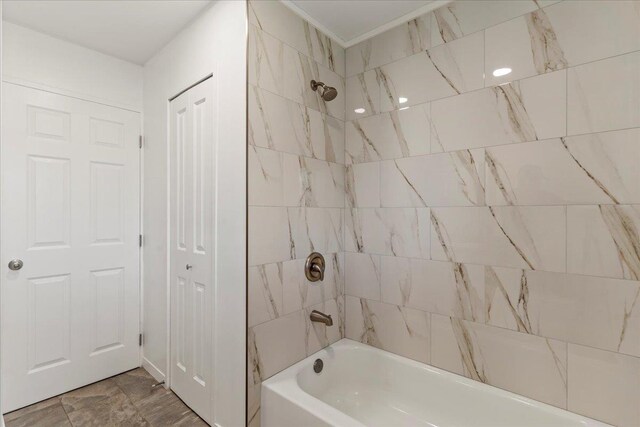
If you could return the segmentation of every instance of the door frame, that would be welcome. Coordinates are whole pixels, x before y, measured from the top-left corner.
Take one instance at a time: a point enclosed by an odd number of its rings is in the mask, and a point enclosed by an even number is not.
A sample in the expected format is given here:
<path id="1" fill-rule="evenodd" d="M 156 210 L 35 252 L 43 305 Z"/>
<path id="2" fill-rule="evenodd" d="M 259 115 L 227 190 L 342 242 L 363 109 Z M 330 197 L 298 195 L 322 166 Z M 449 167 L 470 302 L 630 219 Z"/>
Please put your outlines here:
<path id="1" fill-rule="evenodd" d="M 172 341 L 171 326 L 172 322 L 171 309 L 172 302 L 171 281 L 171 225 L 172 221 L 171 210 L 171 155 L 172 151 L 171 136 L 171 102 L 178 97 L 192 88 L 212 78 L 211 96 L 213 101 L 212 105 L 213 133 L 214 137 L 212 154 L 213 160 L 213 177 L 212 188 L 214 192 L 212 200 L 215 204 L 217 200 L 217 176 L 216 159 L 218 144 L 218 94 L 217 82 L 214 78 L 214 72 L 211 71 L 193 83 L 187 86 L 170 97 L 166 103 L 166 145 L 167 159 L 166 168 L 167 174 L 166 189 L 167 203 L 166 207 L 167 219 L 166 237 L 167 247 L 166 286 L 166 360 L 164 388 L 171 390 L 172 378 L 171 374 L 173 362 L 172 355 Z M 210 367 L 211 377 L 215 377 L 216 332 L 215 317 L 217 283 L 215 264 L 217 251 L 213 250 L 211 254 L 211 262 L 214 267 L 212 277 L 212 288 L 208 298 L 209 307 L 214 311 L 211 317 L 214 324 L 211 327 L 211 354 Z M 211 426 L 215 425 L 215 417 L 214 392 L 213 387 L 210 398 L 210 414 Z M 215 207 L 212 214 L 212 230 L 216 229 L 217 212 Z M 217 246 L 215 236 L 211 243 L 213 247 Z"/>
<path id="2" fill-rule="evenodd" d="M 108 101 L 95 97 L 60 88 L 52 87 L 26 80 L 2 75 L 0 79 L 0 98 L 2 94 L 2 87 L 6 83 L 80 100 L 138 113 L 140 120 L 140 136 L 144 135 L 144 117 L 142 109 L 123 104 Z M 141 335 L 144 329 L 143 321 L 144 293 L 144 245 L 139 245 L 138 252 L 138 274 L 137 283 L 139 295 L 138 314 L 138 330 Z M 140 235 L 144 235 L 143 211 L 144 189 L 144 156 L 139 148 L 138 169 L 139 188 L 138 213 L 138 229 Z M 4 274 L 0 274 L 0 309 L 4 298 L 6 280 Z M 0 181 L 0 219 L 3 213 L 3 203 L 2 182 Z M 138 351 L 138 363 L 140 367 L 143 359 L 143 346 L 140 345 Z M 0 245 L 0 263 L 6 258 L 3 249 L 3 245 Z M 0 427 L 4 427 L 2 407 L 0 405 Z M 0 126 L 2 122 L 2 107 L 0 103 Z M 0 136 L 0 150 L 5 143 Z M 3 345 L 0 339 L 0 354 Z M 0 372 L 3 363 L 0 359 Z M 0 160 L 0 173 L 2 164 Z"/>

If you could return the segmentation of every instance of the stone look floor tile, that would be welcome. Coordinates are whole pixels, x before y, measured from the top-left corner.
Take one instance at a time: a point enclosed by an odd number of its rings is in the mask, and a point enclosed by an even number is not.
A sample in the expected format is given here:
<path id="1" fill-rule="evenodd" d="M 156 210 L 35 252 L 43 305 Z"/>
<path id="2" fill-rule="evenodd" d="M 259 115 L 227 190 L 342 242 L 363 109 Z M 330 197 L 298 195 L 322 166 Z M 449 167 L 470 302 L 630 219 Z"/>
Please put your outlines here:
<path id="1" fill-rule="evenodd" d="M 172 392 L 161 387 L 151 388 L 157 381 L 141 367 L 111 378 L 95 383 L 9 413 L 4 416 L 7 427 L 78 427 L 93 426 L 108 427 L 133 426 L 156 427 L 164 426 L 207 427 L 206 423 Z"/>

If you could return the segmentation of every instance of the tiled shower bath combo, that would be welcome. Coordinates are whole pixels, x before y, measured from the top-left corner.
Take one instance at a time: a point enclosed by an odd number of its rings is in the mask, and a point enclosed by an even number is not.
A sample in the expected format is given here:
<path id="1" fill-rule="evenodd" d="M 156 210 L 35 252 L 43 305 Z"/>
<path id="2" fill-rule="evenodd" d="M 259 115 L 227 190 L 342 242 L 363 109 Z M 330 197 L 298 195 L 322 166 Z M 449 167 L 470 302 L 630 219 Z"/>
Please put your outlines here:
<path id="1" fill-rule="evenodd" d="M 249 2 L 249 248 L 248 419 L 252 427 L 260 425 L 260 386 L 263 381 L 321 349 L 345 337 L 610 424 L 624 426 L 640 426 L 640 56 L 640 3 L 631 1 L 455 1 L 345 50 L 278 2 Z M 311 284 L 302 275 L 305 257 L 317 250 L 328 260 L 325 281 Z M 313 78 L 338 89 L 337 99 L 326 103 L 308 85 Z M 334 316 L 333 327 L 310 322 L 309 313 L 315 309 Z"/>

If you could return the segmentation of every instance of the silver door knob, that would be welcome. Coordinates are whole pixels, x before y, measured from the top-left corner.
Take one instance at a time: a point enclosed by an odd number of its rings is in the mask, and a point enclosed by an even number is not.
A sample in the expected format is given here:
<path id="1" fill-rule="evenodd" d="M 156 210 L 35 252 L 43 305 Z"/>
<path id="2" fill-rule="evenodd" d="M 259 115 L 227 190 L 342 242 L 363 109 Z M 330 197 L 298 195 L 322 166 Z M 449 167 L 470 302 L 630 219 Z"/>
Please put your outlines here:
<path id="1" fill-rule="evenodd" d="M 19 259 L 12 259 L 8 264 L 9 269 L 15 271 L 20 270 L 23 266 L 23 261 Z"/>
<path id="2" fill-rule="evenodd" d="M 189 270 L 193 268 L 193 266 L 189 264 L 187 264 L 186 267 L 187 270 Z"/>

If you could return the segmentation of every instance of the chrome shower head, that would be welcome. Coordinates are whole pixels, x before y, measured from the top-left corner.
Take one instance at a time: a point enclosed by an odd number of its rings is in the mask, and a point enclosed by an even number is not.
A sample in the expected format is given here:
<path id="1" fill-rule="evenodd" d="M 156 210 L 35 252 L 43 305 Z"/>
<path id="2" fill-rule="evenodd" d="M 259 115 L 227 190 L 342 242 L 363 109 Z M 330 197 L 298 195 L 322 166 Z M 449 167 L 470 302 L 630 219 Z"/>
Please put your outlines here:
<path id="1" fill-rule="evenodd" d="M 311 80 L 311 86 L 312 90 L 317 91 L 321 89 L 319 92 L 322 99 L 326 101 L 330 101 L 336 98 L 338 91 L 333 87 L 325 85 L 323 82 L 316 82 L 315 80 Z"/>

